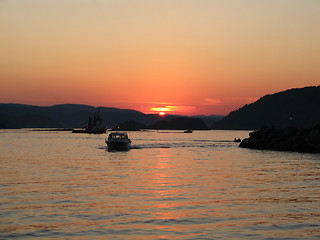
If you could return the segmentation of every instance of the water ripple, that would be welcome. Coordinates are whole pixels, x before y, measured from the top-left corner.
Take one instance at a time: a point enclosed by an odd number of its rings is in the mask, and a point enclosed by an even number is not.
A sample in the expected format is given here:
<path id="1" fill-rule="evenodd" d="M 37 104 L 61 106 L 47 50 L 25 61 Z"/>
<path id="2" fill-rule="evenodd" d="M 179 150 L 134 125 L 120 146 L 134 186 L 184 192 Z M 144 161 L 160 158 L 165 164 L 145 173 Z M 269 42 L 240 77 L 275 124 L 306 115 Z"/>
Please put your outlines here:
<path id="1" fill-rule="evenodd" d="M 231 140 L 235 137 L 244 138 L 248 132 L 238 131 L 196 131 L 192 134 L 145 132 L 133 132 L 129 134 L 133 142 L 133 149 L 127 152 L 107 152 L 104 143 L 105 136 L 88 136 L 57 132 L 48 135 L 44 132 L 13 132 L 1 134 L 8 140 L 0 148 L 1 179 L 0 186 L 0 239 L 135 239 L 139 240 L 164 239 L 302 239 L 312 240 L 320 238 L 320 215 L 319 211 L 320 195 L 320 155 L 241 149 Z"/>

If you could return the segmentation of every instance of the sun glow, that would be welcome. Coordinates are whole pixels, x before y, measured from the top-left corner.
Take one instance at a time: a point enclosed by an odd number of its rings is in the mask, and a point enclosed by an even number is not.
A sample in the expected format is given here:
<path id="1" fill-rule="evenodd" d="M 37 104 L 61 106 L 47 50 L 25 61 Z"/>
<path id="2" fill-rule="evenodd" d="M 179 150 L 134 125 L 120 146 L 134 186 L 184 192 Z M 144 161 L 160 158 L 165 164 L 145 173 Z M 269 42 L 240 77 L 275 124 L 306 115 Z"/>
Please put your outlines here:
<path id="1" fill-rule="evenodd" d="M 166 106 L 164 107 L 153 107 L 152 106 L 151 111 L 153 111 L 157 112 L 160 116 L 165 116 L 163 115 L 167 114 L 167 112 L 173 112 L 177 110 L 179 108 L 176 106 Z"/>
<path id="2" fill-rule="evenodd" d="M 156 108 L 158 107 L 154 107 L 150 109 L 153 111 L 162 112 L 173 111 L 168 107 L 160 107 Z"/>

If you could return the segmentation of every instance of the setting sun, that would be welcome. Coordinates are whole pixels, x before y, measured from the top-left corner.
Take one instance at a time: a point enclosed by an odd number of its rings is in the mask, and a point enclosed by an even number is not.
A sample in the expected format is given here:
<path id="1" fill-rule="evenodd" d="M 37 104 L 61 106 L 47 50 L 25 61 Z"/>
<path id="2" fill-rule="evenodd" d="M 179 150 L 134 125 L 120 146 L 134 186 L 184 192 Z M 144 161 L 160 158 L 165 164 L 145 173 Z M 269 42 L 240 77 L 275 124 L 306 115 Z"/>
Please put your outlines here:
<path id="1" fill-rule="evenodd" d="M 171 111 L 172 111 L 169 107 L 165 106 L 167 107 L 155 107 L 151 108 L 152 111 L 156 111 L 157 112 L 159 116 L 165 116 L 166 114 L 166 112 Z"/>
<path id="2" fill-rule="evenodd" d="M 174 112 L 178 110 L 178 107 L 176 106 L 166 106 L 164 107 L 153 107 L 149 109 L 152 111 L 153 111 L 157 112 L 160 116 L 164 116 L 167 112 Z"/>

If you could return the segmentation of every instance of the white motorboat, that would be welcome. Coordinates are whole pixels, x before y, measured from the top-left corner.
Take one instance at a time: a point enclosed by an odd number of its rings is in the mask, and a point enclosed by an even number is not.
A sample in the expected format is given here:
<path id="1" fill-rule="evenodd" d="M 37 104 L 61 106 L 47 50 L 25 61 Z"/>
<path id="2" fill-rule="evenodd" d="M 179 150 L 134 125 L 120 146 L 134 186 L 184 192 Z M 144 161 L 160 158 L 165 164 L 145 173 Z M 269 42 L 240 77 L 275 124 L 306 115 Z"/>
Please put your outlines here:
<path id="1" fill-rule="evenodd" d="M 105 141 L 108 147 L 108 151 L 126 151 L 130 149 L 131 147 L 131 141 L 128 136 L 126 132 L 111 132 L 108 137 Z"/>

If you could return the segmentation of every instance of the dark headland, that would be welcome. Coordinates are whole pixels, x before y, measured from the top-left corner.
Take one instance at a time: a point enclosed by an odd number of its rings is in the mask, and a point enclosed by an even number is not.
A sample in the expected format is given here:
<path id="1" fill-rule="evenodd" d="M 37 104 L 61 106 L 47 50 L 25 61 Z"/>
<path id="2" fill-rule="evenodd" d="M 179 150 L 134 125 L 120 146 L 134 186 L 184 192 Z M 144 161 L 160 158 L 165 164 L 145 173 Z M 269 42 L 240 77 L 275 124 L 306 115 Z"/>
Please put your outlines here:
<path id="1" fill-rule="evenodd" d="M 255 102 L 244 106 L 235 111 L 232 112 L 220 121 L 217 122 L 212 125 L 212 129 L 231 130 L 255 130 L 268 127 L 286 128 L 292 126 L 303 128 L 310 128 L 320 123 L 320 86 L 313 86 L 315 87 L 296 88 L 264 96 Z"/>
<path id="2" fill-rule="evenodd" d="M 213 125 L 217 128 L 222 127 L 232 129 L 260 129 L 249 133 L 250 138 L 245 139 L 240 143 L 239 147 L 257 149 L 316 153 L 320 153 L 320 86 L 315 87 L 309 87 L 298 89 L 293 89 L 271 95 L 264 96 L 254 103 L 247 105 L 232 113 L 222 120 Z"/>

